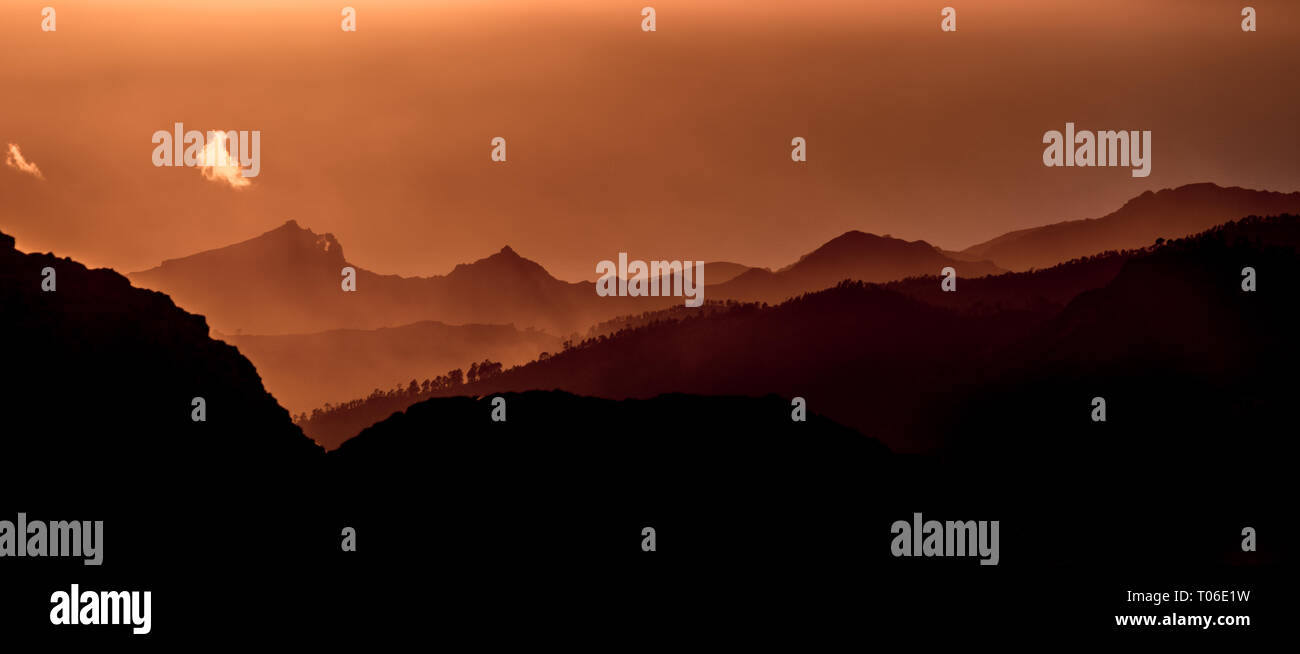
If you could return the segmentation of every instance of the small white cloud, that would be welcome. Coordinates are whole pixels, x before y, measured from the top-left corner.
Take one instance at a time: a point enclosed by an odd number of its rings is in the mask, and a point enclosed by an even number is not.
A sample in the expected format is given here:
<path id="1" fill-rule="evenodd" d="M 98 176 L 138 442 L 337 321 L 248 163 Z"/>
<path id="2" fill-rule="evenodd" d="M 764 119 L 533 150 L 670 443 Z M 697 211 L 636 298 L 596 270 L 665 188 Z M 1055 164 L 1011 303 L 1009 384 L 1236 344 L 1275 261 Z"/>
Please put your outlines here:
<path id="1" fill-rule="evenodd" d="M 45 179 L 41 171 L 35 163 L 27 161 L 23 155 L 18 145 L 9 142 L 6 160 L 6 165 L 10 167 L 32 175 L 39 179 Z"/>
<path id="2" fill-rule="evenodd" d="M 243 176 L 238 157 L 231 153 L 227 141 L 228 133 L 219 131 L 209 133 L 209 139 L 200 156 L 199 165 L 200 170 L 205 178 L 211 181 L 222 181 L 237 189 L 251 186 L 251 180 Z"/>

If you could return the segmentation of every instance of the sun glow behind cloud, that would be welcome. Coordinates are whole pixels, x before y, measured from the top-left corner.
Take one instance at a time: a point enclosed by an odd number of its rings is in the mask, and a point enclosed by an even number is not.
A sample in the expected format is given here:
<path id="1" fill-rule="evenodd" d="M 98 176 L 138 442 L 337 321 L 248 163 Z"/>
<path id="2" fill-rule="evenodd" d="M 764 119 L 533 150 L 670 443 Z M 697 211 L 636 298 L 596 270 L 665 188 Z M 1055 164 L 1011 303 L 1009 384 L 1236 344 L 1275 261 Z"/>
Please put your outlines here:
<path id="1" fill-rule="evenodd" d="M 217 131 L 209 133 L 209 138 L 200 156 L 199 163 L 199 169 L 205 178 L 211 181 L 224 182 L 237 189 L 245 188 L 251 185 L 251 180 L 243 177 L 237 156 L 231 155 L 228 144 L 229 133 Z"/>

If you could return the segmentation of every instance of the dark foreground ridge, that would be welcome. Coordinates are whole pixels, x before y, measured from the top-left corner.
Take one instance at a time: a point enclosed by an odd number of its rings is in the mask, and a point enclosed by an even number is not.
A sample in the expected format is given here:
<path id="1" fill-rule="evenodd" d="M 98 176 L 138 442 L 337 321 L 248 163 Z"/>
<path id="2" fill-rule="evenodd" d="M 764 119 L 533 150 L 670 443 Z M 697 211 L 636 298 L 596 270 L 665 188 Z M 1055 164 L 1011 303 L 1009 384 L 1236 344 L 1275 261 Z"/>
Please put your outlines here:
<path id="1" fill-rule="evenodd" d="M 290 416 L 263 387 L 256 370 L 234 347 L 210 338 L 205 318 L 182 311 L 163 293 L 134 288 L 124 276 L 107 269 L 90 269 L 67 258 L 17 252 L 13 238 L 0 233 L 0 342 L 5 343 L 4 368 L 7 389 L 0 401 L 5 429 L 0 444 L 0 458 L 7 460 L 56 460 L 70 465 L 79 462 L 130 467 L 124 471 L 157 471 L 157 461 L 194 473 L 201 469 L 229 474 L 260 466 L 279 468 L 309 465 L 324 453 L 293 424 Z M 205 399 L 206 421 L 192 421 L 194 397 Z M 42 290 L 47 268 L 53 271 L 54 291 Z"/>

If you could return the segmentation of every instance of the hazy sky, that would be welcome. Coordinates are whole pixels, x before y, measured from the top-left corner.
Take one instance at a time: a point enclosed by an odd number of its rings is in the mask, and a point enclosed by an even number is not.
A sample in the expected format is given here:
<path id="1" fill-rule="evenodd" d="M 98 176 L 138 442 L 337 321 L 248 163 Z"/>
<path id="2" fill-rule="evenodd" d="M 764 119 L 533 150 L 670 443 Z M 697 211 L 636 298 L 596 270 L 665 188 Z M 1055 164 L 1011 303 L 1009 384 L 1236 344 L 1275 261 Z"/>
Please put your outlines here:
<path id="1" fill-rule="evenodd" d="M 17 237 L 20 249 L 47 250 L 128 272 L 254 236 L 292 218 L 315 231 L 335 233 L 351 262 L 384 273 L 439 274 L 508 245 L 565 279 L 595 278 L 595 263 L 627 251 L 632 258 L 725 260 L 780 266 L 846 230 L 857 229 L 960 248 L 1012 229 L 1103 214 L 1145 190 L 1203 181 L 1284 191 L 1300 190 L 1300 1 L 1257 0 L 1259 32 L 1241 32 L 1241 3 L 1203 0 L 1128 1 L 608 0 L 378 2 L 365 0 L 92 2 L 7 0 L 0 5 L 0 148 L 14 142 L 45 178 L 0 165 L 0 229 Z M 189 129 L 261 130 L 261 174 L 244 190 L 207 180 L 194 168 L 153 167 L 151 134 L 179 122 Z M 1132 178 L 1128 168 L 1045 168 L 1042 134 L 1068 121 L 1082 129 L 1153 130 L 1152 175 Z M 949 4 L 958 10 L 958 32 L 940 32 L 940 9 Z M 357 8 L 358 32 L 339 30 L 343 5 Z M 490 161 L 490 140 L 508 139 L 508 163 Z M 657 8 L 658 31 L 641 32 L 641 7 Z M 789 160 L 794 136 L 808 139 L 808 162 Z M 41 32 L 41 7 L 57 8 L 57 32 Z"/>

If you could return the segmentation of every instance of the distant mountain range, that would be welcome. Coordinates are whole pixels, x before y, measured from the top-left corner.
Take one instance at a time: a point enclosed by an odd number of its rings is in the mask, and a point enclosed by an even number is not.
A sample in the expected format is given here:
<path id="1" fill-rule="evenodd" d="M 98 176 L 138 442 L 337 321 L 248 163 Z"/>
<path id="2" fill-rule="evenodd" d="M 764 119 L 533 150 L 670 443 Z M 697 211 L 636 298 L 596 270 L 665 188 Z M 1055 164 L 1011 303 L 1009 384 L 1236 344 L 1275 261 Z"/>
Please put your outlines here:
<path id="1" fill-rule="evenodd" d="M 292 221 L 249 241 L 164 262 L 158 267 L 130 275 L 135 284 L 165 292 L 187 309 L 207 316 L 222 339 L 236 345 L 255 363 L 272 393 L 296 414 L 330 403 L 348 400 L 415 379 L 419 381 L 487 358 L 510 366 L 559 349 L 561 340 L 574 340 L 602 321 L 683 305 L 681 297 L 599 297 L 594 282 L 563 282 L 507 246 L 495 255 L 456 267 L 446 276 L 415 278 L 376 274 L 348 262 L 333 234 L 316 234 Z M 849 232 L 778 272 L 730 262 L 704 263 L 707 300 L 737 299 L 776 302 L 848 279 L 885 281 L 916 274 L 936 274 L 947 265 L 959 266 L 962 275 L 989 274 L 1000 270 L 990 264 L 961 262 L 945 257 L 929 244 Z M 341 269 L 350 265 L 356 269 L 357 292 L 341 291 Z"/>
<path id="2" fill-rule="evenodd" d="M 564 282 L 553 277 L 540 265 L 505 247 L 495 255 L 455 267 L 447 276 L 409 277 L 376 274 L 347 261 L 339 243 L 332 234 L 317 234 L 292 221 L 249 241 L 164 262 L 158 267 L 130 275 L 137 284 L 167 293 L 188 309 L 208 316 L 216 329 L 227 334 L 285 334 L 319 332 L 334 329 L 377 329 L 433 320 L 449 324 L 511 324 L 521 328 L 532 327 L 560 335 L 585 332 L 592 324 L 619 316 L 683 304 L 681 297 L 599 297 L 594 282 Z M 1002 270 L 987 262 L 965 262 L 950 258 L 923 241 L 910 242 L 853 231 L 838 237 L 779 272 L 730 262 L 705 263 L 705 299 L 777 302 L 799 294 L 823 289 L 845 279 L 883 282 L 914 275 L 936 274 L 947 265 L 957 267 L 961 276 L 992 275 Z M 357 292 L 345 293 L 340 289 L 342 267 L 351 265 L 357 272 Z"/>
<path id="3" fill-rule="evenodd" d="M 249 241 L 164 262 L 158 267 L 129 275 L 136 284 L 168 293 L 183 307 L 206 316 L 217 330 L 227 334 L 286 334 L 401 326 L 431 320 L 449 324 L 512 324 L 521 329 L 532 327 L 560 336 L 585 332 L 592 324 L 618 316 L 658 310 L 682 303 L 681 298 L 598 297 L 593 282 L 564 282 L 507 246 L 491 256 L 458 266 L 444 276 L 410 277 L 377 274 L 347 261 L 341 246 L 332 234 L 317 234 L 291 221 Z M 913 276 L 937 275 L 942 268 L 952 266 L 962 280 L 1014 270 L 1048 267 L 1064 261 L 1106 251 L 1141 248 L 1158 238 L 1179 238 L 1243 216 L 1300 212 L 1300 195 L 1220 187 L 1206 182 L 1138 196 L 1113 213 L 1099 219 L 1072 221 L 1012 232 L 959 252 L 948 252 L 922 241 L 907 241 L 855 231 L 842 234 L 778 271 L 727 262 L 706 263 L 705 299 L 774 302 L 830 287 L 845 279 L 884 283 Z M 341 268 L 350 265 L 357 270 L 357 293 L 341 292 Z"/>
<path id="4" fill-rule="evenodd" d="M 938 275 L 943 268 L 952 266 L 960 277 L 980 277 L 1005 271 L 988 261 L 961 261 L 947 256 L 933 246 L 923 241 L 908 241 L 856 231 L 850 231 L 832 240 L 790 265 L 775 272 L 755 267 L 727 282 L 706 288 L 706 298 L 777 302 L 808 292 L 830 287 L 845 279 L 873 282 L 886 282 L 919 275 Z"/>
<path id="5" fill-rule="evenodd" d="M 434 320 L 450 324 L 506 324 L 544 329 L 555 334 L 569 334 L 595 321 L 631 310 L 640 298 L 599 298 L 591 282 L 568 283 L 552 277 L 541 266 L 504 247 L 496 254 L 455 268 L 445 276 L 407 277 L 377 274 L 346 260 L 341 246 L 332 234 L 317 234 L 291 221 L 252 240 L 164 262 L 158 267 L 130 275 L 135 283 L 167 293 L 188 309 L 209 316 L 215 328 L 225 333 L 277 334 L 308 333 L 337 329 L 374 329 Z M 343 292 L 341 271 L 347 265 L 356 269 L 356 292 Z M 664 306 L 673 298 L 651 298 Z"/>
<path id="6" fill-rule="evenodd" d="M 205 313 L 227 341 L 238 345 L 257 365 L 272 392 L 297 413 L 343 399 L 354 405 L 372 390 L 423 380 L 485 358 L 514 365 L 560 349 L 559 341 L 579 341 L 578 333 L 613 337 L 616 330 L 682 319 L 681 298 L 600 298 L 591 282 L 564 282 L 508 247 L 489 257 L 460 265 L 444 276 L 411 278 L 377 274 L 348 263 L 338 242 L 331 234 L 317 234 L 292 222 L 245 242 L 175 260 L 131 276 L 136 283 L 167 292 L 189 310 Z M 831 326 L 851 315 L 869 323 L 872 315 L 891 315 L 911 330 L 895 334 L 883 326 L 853 327 L 843 337 L 903 343 L 932 330 L 920 316 L 933 307 L 960 312 L 967 332 L 926 353 L 925 360 L 946 352 L 947 364 L 1001 343 L 1006 345 L 1062 310 L 1084 292 L 1104 287 L 1136 256 L 1147 256 L 1156 237 L 1175 238 L 1250 214 L 1300 210 L 1300 195 L 1195 184 L 1141 195 L 1106 217 L 1012 232 L 960 252 L 948 252 L 923 241 L 908 241 L 856 231 L 844 233 L 785 267 L 773 270 L 724 261 L 706 263 L 705 299 L 776 304 L 852 280 L 884 284 L 889 294 L 920 301 L 913 306 L 870 291 L 836 290 L 858 313 L 829 318 Z M 704 370 L 683 369 L 649 386 L 621 388 L 664 362 L 657 355 L 644 362 L 621 361 L 639 373 L 599 372 L 621 358 L 581 366 L 580 384 L 568 385 L 568 373 L 515 373 L 491 381 L 513 391 L 560 387 L 580 393 L 616 397 L 682 390 L 706 393 L 799 392 L 746 369 L 740 350 L 736 361 Z M 383 417 L 367 415 L 303 424 L 315 439 L 336 445 L 358 428 Z M 934 276 L 949 265 L 958 272 L 959 293 L 941 293 Z M 685 321 L 721 334 L 720 324 L 740 319 L 713 308 L 706 323 Z M 357 293 L 342 293 L 340 270 L 349 264 L 357 269 Z M 702 341 L 681 333 L 675 349 L 694 352 Z M 804 338 L 794 334 L 763 346 L 781 351 Z M 732 336 L 715 345 L 722 353 L 751 342 Z M 389 413 L 410 402 L 389 393 L 383 403 Z M 740 375 L 736 385 L 708 380 L 723 373 Z M 860 402 L 831 390 L 832 405 Z M 858 429 L 882 428 L 879 419 L 869 424 L 846 421 Z M 557 371 L 563 364 L 553 359 L 536 364 Z M 794 377 L 816 369 L 803 362 Z M 953 319 L 940 313 L 936 325 Z M 1006 274 L 1004 269 L 1037 271 Z"/>
<path id="7" fill-rule="evenodd" d="M 1284 193 L 1220 186 L 1210 183 L 1199 183 L 1153 192 L 1146 192 L 1130 200 L 1117 210 L 1100 218 L 1068 221 L 1010 232 L 950 255 L 965 259 L 992 260 L 1002 267 L 1018 271 L 1051 266 L 1064 261 L 1106 251 L 1139 248 L 1150 244 L 1158 238 L 1180 238 L 1226 222 L 1250 215 L 1300 214 L 1300 193 Z"/>

